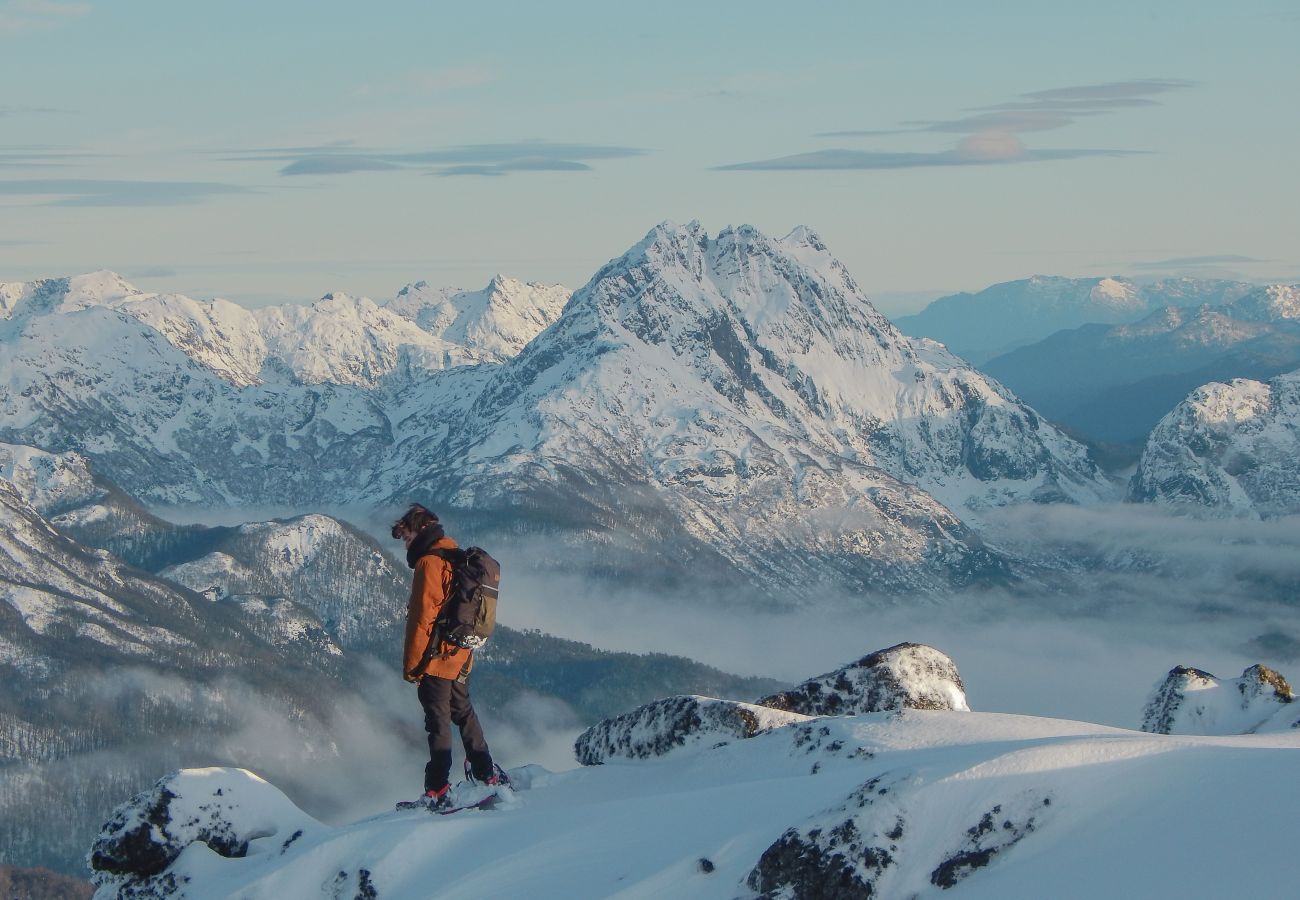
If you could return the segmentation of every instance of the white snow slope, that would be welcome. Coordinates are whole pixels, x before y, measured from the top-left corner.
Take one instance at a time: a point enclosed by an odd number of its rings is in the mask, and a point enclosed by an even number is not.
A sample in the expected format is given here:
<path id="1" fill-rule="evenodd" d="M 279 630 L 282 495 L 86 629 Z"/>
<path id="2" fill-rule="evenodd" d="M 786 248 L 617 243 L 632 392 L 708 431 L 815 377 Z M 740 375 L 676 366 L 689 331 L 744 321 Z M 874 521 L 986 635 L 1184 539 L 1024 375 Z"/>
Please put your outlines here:
<path id="1" fill-rule="evenodd" d="M 708 749 L 682 749 L 663 758 L 534 775 L 512 805 L 439 817 L 422 811 L 390 812 L 332 829 L 298 812 L 275 788 L 240 770 L 192 770 L 170 780 L 187 811 L 205 802 L 230 808 L 231 836 L 250 841 L 246 858 L 223 858 L 200 842 L 189 845 L 170 867 L 183 897 L 289 900 L 360 896 L 399 900 L 439 898 L 705 898 L 830 896 L 931 897 L 946 893 L 969 898 L 1277 898 L 1293 896 L 1298 874 L 1293 813 L 1300 803 L 1300 732 L 1223 737 L 1153 735 L 1069 721 L 1001 714 L 912 711 L 814 719 Z M 115 897 L 117 880 L 106 879 L 97 900 Z M 825 892 L 842 876 L 841 892 Z"/>

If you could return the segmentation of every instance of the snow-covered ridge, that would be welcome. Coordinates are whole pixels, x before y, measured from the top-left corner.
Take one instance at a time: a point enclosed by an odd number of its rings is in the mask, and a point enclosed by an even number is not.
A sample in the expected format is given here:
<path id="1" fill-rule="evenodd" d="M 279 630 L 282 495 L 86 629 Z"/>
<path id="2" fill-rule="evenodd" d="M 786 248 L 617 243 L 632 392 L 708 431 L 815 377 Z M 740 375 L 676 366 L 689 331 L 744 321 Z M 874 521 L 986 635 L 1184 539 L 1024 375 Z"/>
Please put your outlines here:
<path id="1" fill-rule="evenodd" d="M 457 364 L 472 362 L 503 362 L 517 355 L 530 340 L 556 320 L 572 293 L 564 286 L 525 282 L 498 273 L 483 290 L 475 291 L 431 288 L 423 281 L 406 286 L 385 304 L 385 308 L 415 322 L 423 330 L 445 342 L 453 351 Z"/>
<path id="2" fill-rule="evenodd" d="M 424 282 L 406 287 L 383 307 L 365 298 L 333 293 L 310 305 L 289 304 L 250 310 L 220 298 L 200 301 L 181 295 L 140 291 L 115 272 L 101 271 L 64 279 L 0 284 L 0 315 L 14 321 L 47 315 L 65 316 L 96 307 L 113 309 L 145 323 L 192 359 L 240 388 L 288 377 L 302 384 L 347 384 L 373 387 L 393 373 L 418 373 L 483 362 L 503 363 L 556 318 L 568 296 L 567 289 L 496 276 L 484 291 L 431 291 Z"/>
<path id="3" fill-rule="evenodd" d="M 1291 819 L 1300 797 L 1300 732 L 1227 738 L 1169 737 L 1068 721 L 1001 714 L 909 711 L 814 719 L 684 755 L 521 777 L 514 802 L 493 810 L 434 817 L 423 811 L 384 812 L 377 797 L 375 816 L 335 828 L 302 814 L 275 788 L 248 772 L 230 769 L 188 770 L 169 776 L 116 811 L 91 852 L 99 900 L 120 896 L 190 898 L 275 896 L 279 900 L 339 897 L 425 897 L 436 882 L 439 897 L 625 898 L 936 897 L 955 889 L 959 896 L 1011 898 L 1286 896 L 1294 878 Z M 1186 835 L 1169 823 L 1214 822 L 1214 853 L 1188 849 Z"/>

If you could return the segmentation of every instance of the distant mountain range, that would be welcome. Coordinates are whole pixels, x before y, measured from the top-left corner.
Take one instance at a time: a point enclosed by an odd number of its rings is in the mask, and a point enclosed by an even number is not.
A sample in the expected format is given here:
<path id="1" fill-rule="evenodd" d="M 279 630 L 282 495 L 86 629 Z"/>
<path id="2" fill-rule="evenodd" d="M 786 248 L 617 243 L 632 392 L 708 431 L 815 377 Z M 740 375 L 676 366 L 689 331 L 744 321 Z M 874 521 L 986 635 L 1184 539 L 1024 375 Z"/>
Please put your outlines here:
<path id="1" fill-rule="evenodd" d="M 1036 276 L 1026 279 L 997 284 L 976 293 L 961 293 L 936 299 L 919 313 L 895 319 L 903 333 L 940 341 L 955 354 L 978 365 L 1061 331 L 1091 324 L 1113 325 L 1134 322 L 1166 306 L 1184 307 L 1219 306 L 1255 290 L 1255 285 L 1231 281 L 1173 278 L 1143 284 L 1120 277 L 1080 278 Z"/>
<path id="2" fill-rule="evenodd" d="M 485 293 L 452 295 L 413 285 L 385 306 L 335 295 L 309 308 L 249 312 L 215 301 L 142 294 L 109 273 L 6 287 L 0 359 L 0 439 L 86 455 L 105 476 L 145 502 L 202 506 L 396 504 L 420 496 L 479 533 L 544 534 L 593 570 L 633 580 L 645 571 L 699 571 L 711 581 L 761 587 L 766 596 L 800 602 L 787 588 L 817 579 L 851 590 L 931 590 L 1007 576 L 1008 565 L 968 527 L 987 507 L 1025 501 L 1093 501 L 1113 490 L 1085 452 L 1007 391 L 931 342 L 907 339 L 873 309 L 844 268 L 807 228 L 775 241 L 750 228 L 728 229 L 712 239 L 699 227 L 664 224 L 603 269 L 554 316 L 564 292 L 497 280 Z"/>
<path id="3" fill-rule="evenodd" d="M 1112 442 L 1142 441 L 1164 414 L 1196 388 L 1209 382 L 1243 378 L 1264 379 L 1300 368 L 1300 288 L 1278 285 L 1254 290 L 1222 306 L 1166 307 L 1135 323 L 1110 326 L 1092 324 L 1061 332 L 983 363 L 982 369 L 1002 382 L 1049 419 L 1095 439 Z"/>

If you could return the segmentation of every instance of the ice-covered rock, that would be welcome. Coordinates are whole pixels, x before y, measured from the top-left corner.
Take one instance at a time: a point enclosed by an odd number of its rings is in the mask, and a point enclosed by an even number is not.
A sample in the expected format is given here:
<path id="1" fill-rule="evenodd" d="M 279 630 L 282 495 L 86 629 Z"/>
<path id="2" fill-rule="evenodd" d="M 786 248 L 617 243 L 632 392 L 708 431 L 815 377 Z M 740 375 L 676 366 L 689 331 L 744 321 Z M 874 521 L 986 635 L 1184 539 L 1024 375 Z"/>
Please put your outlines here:
<path id="1" fill-rule="evenodd" d="M 612 758 L 635 759 L 663 756 L 683 748 L 706 748 L 738 739 L 746 739 L 774 728 L 804 720 L 804 716 L 739 702 L 691 695 L 681 695 L 658 700 L 630 712 L 596 724 L 581 734 L 575 742 L 575 755 L 582 765 L 599 765 Z"/>
<path id="2" fill-rule="evenodd" d="M 792 689 L 757 700 L 760 705 L 807 715 L 849 715 L 905 708 L 968 711 L 963 682 L 952 659 L 937 649 L 921 644 L 906 642 L 870 654 L 855 662 L 807 681 Z"/>
<path id="3" fill-rule="evenodd" d="M 1175 667 L 1152 692 L 1143 711 L 1141 730 L 1155 733 L 1213 735 L 1245 734 L 1300 725 L 1300 709 L 1292 705 L 1295 699 L 1292 689 L 1284 677 L 1269 667 L 1257 664 L 1246 669 L 1239 678 L 1221 680 L 1202 670 L 1184 666 Z"/>
<path id="4" fill-rule="evenodd" d="M 169 868 L 191 845 L 202 844 L 212 853 L 224 858 L 240 858 L 255 854 L 281 854 L 300 838 L 323 827 L 300 810 L 274 786 L 244 769 L 211 768 L 183 770 L 167 776 L 115 810 L 91 848 L 88 860 L 100 900 L 125 897 L 137 899 L 184 896 L 184 886 Z"/>

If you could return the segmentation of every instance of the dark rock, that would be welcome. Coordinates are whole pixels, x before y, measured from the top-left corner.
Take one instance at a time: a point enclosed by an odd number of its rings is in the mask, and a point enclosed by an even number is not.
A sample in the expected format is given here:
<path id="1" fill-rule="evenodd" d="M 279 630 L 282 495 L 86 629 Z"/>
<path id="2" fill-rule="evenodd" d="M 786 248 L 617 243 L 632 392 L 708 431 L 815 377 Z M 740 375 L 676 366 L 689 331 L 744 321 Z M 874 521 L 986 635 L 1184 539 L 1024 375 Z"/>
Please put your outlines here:
<path id="1" fill-rule="evenodd" d="M 598 765 L 611 758 L 641 759 L 660 756 L 686 746 L 714 746 L 737 739 L 745 739 L 779 726 L 802 720 L 804 716 L 777 712 L 767 708 L 728 700 L 686 695 L 680 695 L 653 702 L 623 715 L 596 724 L 581 734 L 575 742 L 575 754 L 582 765 Z"/>

